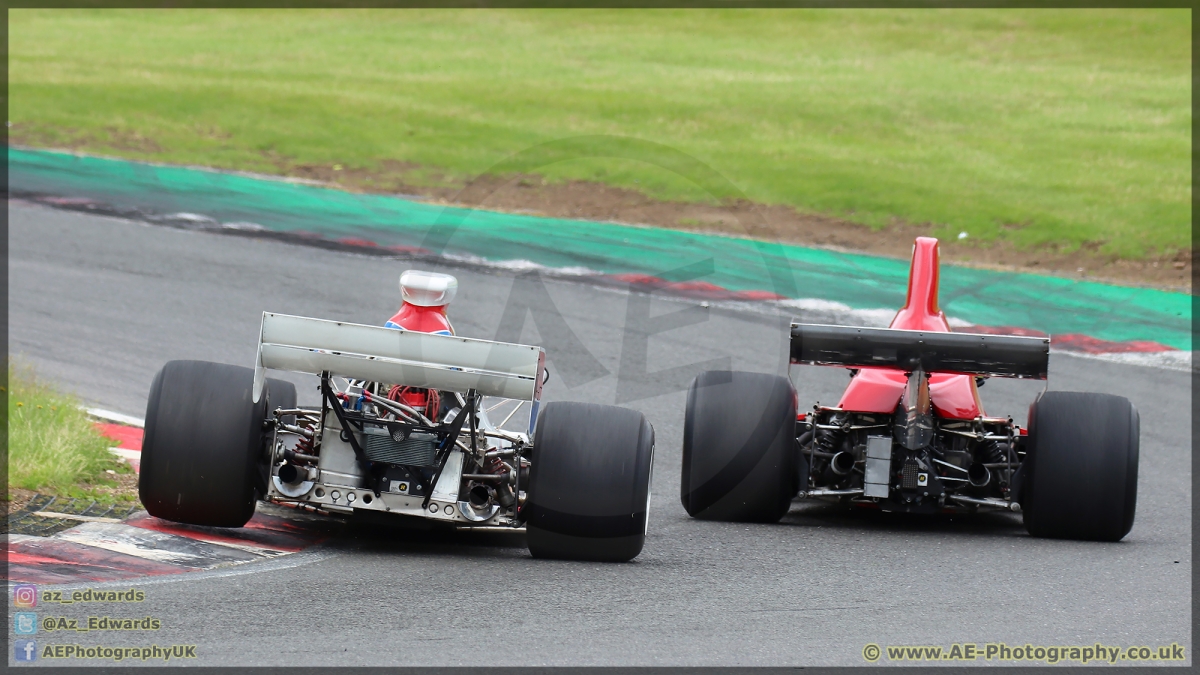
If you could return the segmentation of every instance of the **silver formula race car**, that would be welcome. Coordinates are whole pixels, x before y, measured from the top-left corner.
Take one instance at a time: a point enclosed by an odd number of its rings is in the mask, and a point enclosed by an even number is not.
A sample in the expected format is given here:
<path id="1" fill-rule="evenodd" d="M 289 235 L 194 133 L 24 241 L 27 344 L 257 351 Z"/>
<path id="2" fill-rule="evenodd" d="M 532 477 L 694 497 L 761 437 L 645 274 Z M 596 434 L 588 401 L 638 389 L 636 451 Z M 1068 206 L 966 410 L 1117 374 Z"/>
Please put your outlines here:
<path id="1" fill-rule="evenodd" d="M 989 377 L 1047 379 L 1050 338 L 953 333 L 938 306 L 938 240 L 918 237 L 914 247 L 907 301 L 887 329 L 797 324 L 791 326 L 791 363 L 850 368 L 851 380 L 838 403 L 798 414 L 797 395 L 788 378 L 770 374 L 710 371 L 698 376 L 688 394 L 683 441 L 682 503 L 690 516 L 719 520 L 778 521 L 797 497 L 889 511 L 936 513 L 1000 510 L 1023 513 L 1025 527 L 1034 536 L 1112 541 L 1121 540 L 1132 528 L 1136 503 L 1139 445 L 1139 414 L 1129 400 L 1113 394 L 1057 391 L 1044 392 L 1030 405 L 1027 428 L 1018 427 L 1010 417 L 985 415 L 977 388 Z"/>
<path id="2" fill-rule="evenodd" d="M 458 284 L 451 276 L 410 271 L 400 277 L 404 306 L 384 327 L 267 313 L 262 318 L 257 362 L 253 368 L 198 361 L 169 361 L 155 377 L 148 400 L 139 489 L 142 502 L 151 516 L 201 526 L 241 527 L 252 517 L 258 499 L 303 506 L 334 514 L 371 514 L 424 519 L 447 526 L 524 528 L 533 556 L 622 562 L 638 555 L 645 541 L 655 431 L 641 413 L 617 407 L 573 402 L 539 403 L 547 372 L 544 351 L 538 347 L 457 337 L 444 314 Z M 318 375 L 321 406 L 299 408 L 294 384 L 265 376 L 270 368 Z M 507 428 L 511 420 L 526 422 L 518 431 Z"/>

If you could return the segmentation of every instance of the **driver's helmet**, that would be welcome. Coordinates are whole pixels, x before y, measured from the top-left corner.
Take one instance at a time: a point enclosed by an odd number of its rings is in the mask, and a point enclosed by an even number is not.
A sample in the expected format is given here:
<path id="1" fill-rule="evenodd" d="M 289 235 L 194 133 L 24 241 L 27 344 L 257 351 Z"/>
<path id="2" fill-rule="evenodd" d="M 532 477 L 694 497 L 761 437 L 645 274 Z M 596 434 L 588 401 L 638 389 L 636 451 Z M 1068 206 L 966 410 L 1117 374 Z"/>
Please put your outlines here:
<path id="1" fill-rule="evenodd" d="M 398 312 L 384 324 L 384 327 L 443 335 L 454 335 L 454 330 L 446 315 L 446 309 L 455 296 L 457 289 L 457 279 L 452 275 L 414 270 L 408 270 L 401 274 L 399 282 L 403 304 Z"/>

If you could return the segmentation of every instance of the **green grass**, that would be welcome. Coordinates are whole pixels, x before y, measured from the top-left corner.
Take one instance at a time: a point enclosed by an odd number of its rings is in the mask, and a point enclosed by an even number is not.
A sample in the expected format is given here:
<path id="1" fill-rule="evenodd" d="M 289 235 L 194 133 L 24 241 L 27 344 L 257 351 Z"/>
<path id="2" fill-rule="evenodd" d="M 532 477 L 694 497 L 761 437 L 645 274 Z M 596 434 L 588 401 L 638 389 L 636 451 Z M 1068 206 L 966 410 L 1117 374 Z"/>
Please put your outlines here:
<path id="1" fill-rule="evenodd" d="M 389 159 L 413 164 L 408 180 L 459 184 L 531 146 L 577 135 L 626 135 L 671 146 L 715 168 L 750 199 L 882 226 L 895 219 L 928 224 L 941 237 L 968 231 L 972 242 L 1004 239 L 1021 246 L 1084 247 L 1132 259 L 1190 248 L 1191 10 L 594 10 L 13 10 L 9 10 L 9 109 L 17 137 L 129 157 L 272 172 L 291 163 L 372 168 Z M 636 157 L 603 158 L 603 141 L 591 153 L 523 166 L 554 180 L 587 179 L 640 190 L 658 199 L 727 200 L 738 194 L 707 194 L 686 179 Z"/>
<path id="2" fill-rule="evenodd" d="M 108 470 L 120 473 L 131 473 L 131 468 L 114 457 L 108 450 L 114 443 L 98 433 L 82 409 L 72 397 L 56 392 L 46 384 L 38 382 L 30 370 L 9 367 L 7 456 L 9 486 L 50 494 L 109 501 L 133 497 L 112 494 L 117 483 Z"/>

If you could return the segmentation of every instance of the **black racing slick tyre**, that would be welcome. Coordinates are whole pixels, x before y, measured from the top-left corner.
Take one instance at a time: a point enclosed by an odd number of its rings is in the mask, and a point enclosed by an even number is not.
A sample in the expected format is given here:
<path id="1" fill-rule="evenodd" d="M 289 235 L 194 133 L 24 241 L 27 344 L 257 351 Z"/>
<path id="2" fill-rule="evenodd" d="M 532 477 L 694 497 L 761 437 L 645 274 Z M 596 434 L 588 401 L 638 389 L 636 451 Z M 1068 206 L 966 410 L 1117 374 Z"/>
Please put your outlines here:
<path id="1" fill-rule="evenodd" d="M 534 557 L 615 562 L 629 561 L 641 552 L 646 538 L 654 446 L 654 429 L 640 412 L 612 406 L 573 402 L 548 402 L 537 417 L 526 502 L 522 508 L 529 549 Z"/>
<path id="2" fill-rule="evenodd" d="M 252 402 L 253 369 L 199 361 L 173 361 L 166 364 L 152 382 L 147 408 L 138 493 L 148 512 L 155 517 L 193 525 L 240 527 L 252 517 L 263 477 L 260 465 L 265 459 L 264 421 L 273 407 L 273 396 L 289 407 L 295 403 L 295 388 L 289 383 L 270 380 L 258 404 Z"/>
<path id="3" fill-rule="evenodd" d="M 1026 474 L 1022 498 L 1025 527 L 1032 536 L 1117 542 L 1131 530 L 1135 517 L 1139 450 L 1139 413 L 1125 397 L 1098 393 L 1046 392 L 1030 407 Z"/>
<path id="4" fill-rule="evenodd" d="M 706 371 L 697 376 L 688 392 L 684 426 L 681 495 L 684 508 L 693 517 L 718 521 L 776 522 L 786 514 L 799 488 L 795 429 L 797 413 L 796 394 L 789 381 L 781 376 L 735 371 Z"/>

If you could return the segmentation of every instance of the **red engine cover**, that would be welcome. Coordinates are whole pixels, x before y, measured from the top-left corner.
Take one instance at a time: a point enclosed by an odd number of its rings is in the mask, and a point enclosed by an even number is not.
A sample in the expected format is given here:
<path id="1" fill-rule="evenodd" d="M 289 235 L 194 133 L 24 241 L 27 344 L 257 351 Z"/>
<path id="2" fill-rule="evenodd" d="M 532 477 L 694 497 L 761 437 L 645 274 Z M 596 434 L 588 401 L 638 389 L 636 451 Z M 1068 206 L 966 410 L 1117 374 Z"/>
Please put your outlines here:
<path id="1" fill-rule="evenodd" d="M 938 240 L 933 238 L 919 237 L 914 244 L 906 302 L 890 323 L 890 328 L 936 332 L 950 332 L 950 326 L 938 306 L 939 270 Z M 847 411 L 882 413 L 892 413 L 898 404 L 906 383 L 905 374 L 892 368 L 861 368 L 844 392 L 838 406 Z M 941 417 L 956 419 L 972 419 L 984 415 L 974 378 L 968 375 L 934 373 L 930 375 L 930 395 L 935 412 Z"/>

